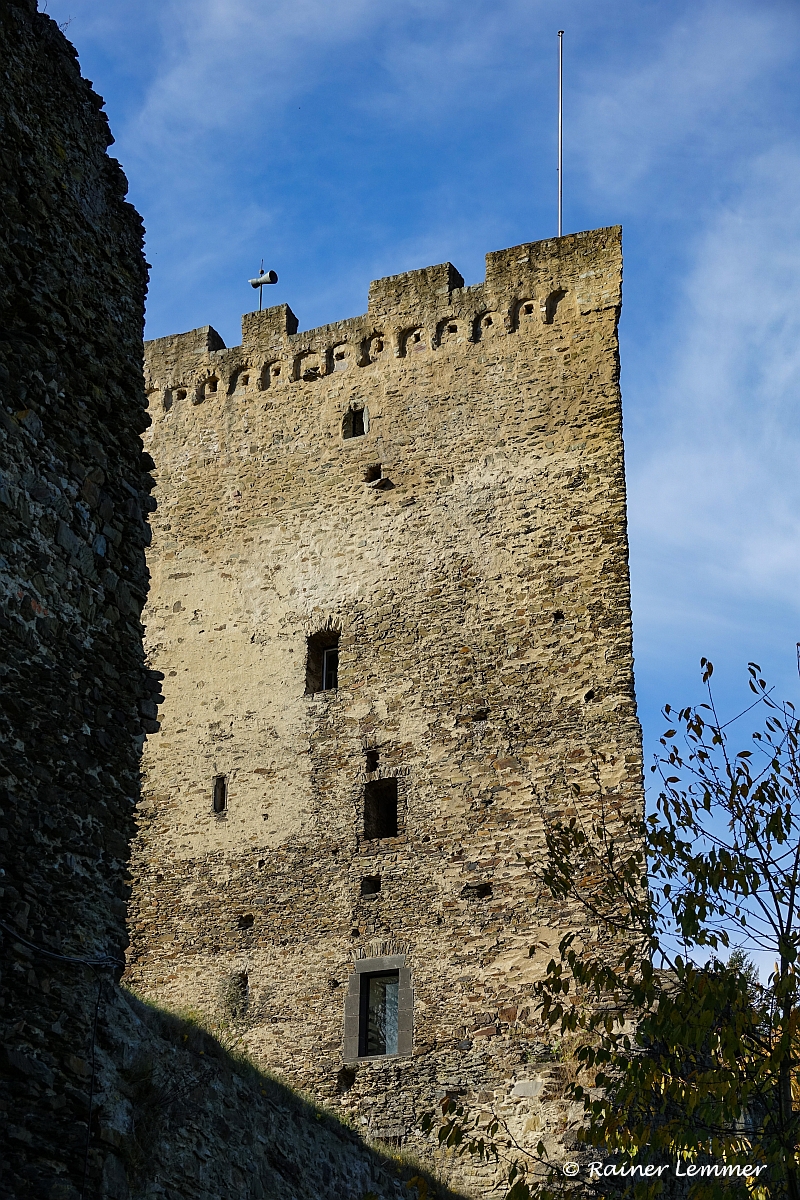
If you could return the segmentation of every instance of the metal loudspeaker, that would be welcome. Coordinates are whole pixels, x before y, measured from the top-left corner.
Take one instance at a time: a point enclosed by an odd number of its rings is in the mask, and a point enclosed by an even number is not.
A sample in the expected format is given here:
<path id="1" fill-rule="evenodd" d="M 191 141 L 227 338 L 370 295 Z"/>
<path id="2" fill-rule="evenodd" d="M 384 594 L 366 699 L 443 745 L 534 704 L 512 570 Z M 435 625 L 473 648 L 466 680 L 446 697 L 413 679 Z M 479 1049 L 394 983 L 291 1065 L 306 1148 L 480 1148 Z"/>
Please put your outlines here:
<path id="1" fill-rule="evenodd" d="M 262 272 L 258 277 L 248 280 L 254 289 L 267 285 L 276 284 L 278 281 L 278 274 L 273 270 Z"/>
<path id="2" fill-rule="evenodd" d="M 259 275 L 255 278 L 249 280 L 250 285 L 255 289 L 259 289 L 259 311 L 262 311 L 263 287 L 266 285 L 272 285 L 278 283 L 278 274 L 273 270 L 264 271 L 263 259 L 262 261 Z"/>

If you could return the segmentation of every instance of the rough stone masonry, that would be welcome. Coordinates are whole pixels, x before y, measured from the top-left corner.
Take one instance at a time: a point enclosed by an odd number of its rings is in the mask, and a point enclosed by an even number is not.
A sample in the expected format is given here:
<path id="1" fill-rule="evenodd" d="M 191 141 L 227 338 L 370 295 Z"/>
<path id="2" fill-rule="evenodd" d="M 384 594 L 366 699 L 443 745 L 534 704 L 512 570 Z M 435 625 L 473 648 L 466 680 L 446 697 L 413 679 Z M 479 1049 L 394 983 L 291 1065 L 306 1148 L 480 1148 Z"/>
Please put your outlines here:
<path id="1" fill-rule="evenodd" d="M 251 1053 L 306 1089 L 340 1104 L 372 1136 L 422 1146 L 419 1122 L 445 1092 L 462 1096 L 477 1118 L 494 1109 L 524 1145 L 544 1137 L 556 1156 L 570 1143 L 577 1117 L 559 1100 L 560 1072 L 532 1006 L 531 993 L 565 928 L 593 938 L 585 913 L 554 905 L 537 880 L 546 821 L 577 811 L 590 815 L 602 791 L 636 814 L 642 807 L 641 740 L 634 699 L 617 327 L 621 297 L 621 230 L 612 227 L 488 254 L 485 282 L 468 288 L 450 263 L 380 280 L 371 285 L 367 315 L 304 332 L 286 305 L 244 316 L 242 345 L 228 349 L 211 327 L 146 343 L 145 370 L 153 423 L 146 437 L 156 479 L 146 640 L 151 668 L 164 675 L 161 726 L 144 747 L 145 792 L 135 853 L 129 980 L 149 996 L 239 1021 Z M 456 1180 L 479 1196 L 497 1181 L 491 1169 L 466 1165 Z"/>
<path id="2" fill-rule="evenodd" d="M 3 1196 L 77 1197 L 86 1160 L 92 1033 L 98 979 L 114 974 L 33 952 L 29 942 L 69 959 L 124 958 L 129 847 L 139 786 L 139 749 L 156 713 L 142 648 L 139 615 L 148 584 L 144 552 L 150 480 L 139 434 L 149 422 L 141 373 L 144 294 L 147 278 L 140 217 L 125 199 L 127 180 L 106 149 L 112 141 L 101 100 L 80 75 L 74 49 L 33 0 L 1 0 L 0 7 L 0 534 L 0 904 L 2 1063 L 0 1097 L 4 1133 L 0 1174 Z M 95 1148 L 87 1160 L 92 1186 L 100 1169 Z"/>

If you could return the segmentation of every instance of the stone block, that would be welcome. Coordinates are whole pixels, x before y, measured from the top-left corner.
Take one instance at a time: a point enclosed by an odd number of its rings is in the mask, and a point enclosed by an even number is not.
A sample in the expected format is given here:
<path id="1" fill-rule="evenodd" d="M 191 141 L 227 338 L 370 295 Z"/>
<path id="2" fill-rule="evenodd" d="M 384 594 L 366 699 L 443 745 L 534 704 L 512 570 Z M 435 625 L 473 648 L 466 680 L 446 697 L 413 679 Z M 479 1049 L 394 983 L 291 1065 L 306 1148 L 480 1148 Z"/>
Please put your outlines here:
<path id="1" fill-rule="evenodd" d="M 542 1079 L 534 1079 L 532 1080 L 520 1080 L 516 1081 L 511 1090 L 512 1097 L 521 1097 L 535 1099 L 542 1095 L 544 1085 Z"/>

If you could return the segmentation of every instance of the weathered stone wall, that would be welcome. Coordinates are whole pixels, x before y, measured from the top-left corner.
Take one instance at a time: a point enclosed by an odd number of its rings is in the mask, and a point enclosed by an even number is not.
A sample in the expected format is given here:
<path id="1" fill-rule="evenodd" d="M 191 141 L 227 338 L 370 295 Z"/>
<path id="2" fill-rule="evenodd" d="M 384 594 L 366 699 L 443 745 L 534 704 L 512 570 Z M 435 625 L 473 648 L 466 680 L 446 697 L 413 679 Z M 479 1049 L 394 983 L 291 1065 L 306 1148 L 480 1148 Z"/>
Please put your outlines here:
<path id="1" fill-rule="evenodd" d="M 145 1006 L 121 989 L 106 990 L 97 1047 L 98 1075 L 102 1083 L 94 1134 L 104 1160 L 102 1182 L 86 1196 L 120 1200 L 303 1200 L 364 1200 L 370 1193 L 382 1200 L 413 1200 L 417 1193 L 405 1186 L 415 1166 L 395 1161 L 390 1152 L 366 1146 L 356 1132 L 317 1106 L 252 1067 L 236 1053 L 237 1031 L 229 1027 L 224 1037 L 233 1052 L 195 1024 Z M 438 1186 L 439 1200 L 459 1200 L 458 1196 Z M 37 1198 L 50 1193 L 31 1191 Z"/>
<path id="2" fill-rule="evenodd" d="M 544 1136 L 557 1154 L 573 1117 L 558 1100 L 557 1075 L 531 1005 L 531 992 L 565 927 L 592 938 L 585 914 L 555 907 L 537 880 L 546 818 L 592 809 L 600 788 L 637 812 L 642 802 L 640 733 L 634 705 L 617 332 L 621 279 L 620 231 L 616 227 L 488 254 L 485 284 L 467 288 L 449 263 L 376 282 L 365 316 L 302 333 L 285 305 L 243 318 L 243 345 L 228 350 L 210 327 L 149 343 L 145 351 L 159 510 L 153 514 L 152 589 L 145 616 L 150 665 L 165 675 L 162 727 L 145 748 L 146 785 L 136 852 L 129 979 L 149 995 L 211 1011 L 223 1009 L 232 987 L 241 987 L 250 1052 L 315 1093 L 335 1100 L 373 1135 L 415 1142 L 421 1117 L 446 1090 L 464 1094 L 472 1108 L 498 1107 L 523 1143 Z M 349 978 L 360 958 L 401 955 L 413 987 L 412 1054 L 355 1061 L 344 1032 Z M 306 638 L 332 630 L 340 634 L 339 690 L 306 694 Z M 396 778 L 401 816 L 396 837 L 365 837 L 363 802 L 366 783 Z M 227 809 L 213 812 L 214 780 L 226 777 Z M 363 410 L 364 436 L 345 438 L 353 410 Z M 494 1178 L 467 1170 L 463 1177 L 481 1195 Z M 379 875 L 380 892 L 362 897 L 361 882 Z"/>
<path id="3" fill-rule="evenodd" d="M 139 434 L 148 423 L 141 373 L 143 305 L 146 282 L 141 220 L 124 198 L 127 186 L 120 166 L 105 153 L 111 138 L 100 99 L 79 72 L 74 51 L 55 24 L 29 0 L 3 0 L 0 4 L 0 391 L 0 759 L 2 959 L 0 1014 L 4 1060 L 0 1078 L 3 1135 L 3 1196 L 77 1197 L 83 1176 L 96 981 L 90 969 L 37 955 L 15 935 L 68 957 L 123 957 L 129 848 L 138 783 L 138 753 L 144 737 L 143 713 L 156 713 L 148 697 L 139 618 L 147 586 L 144 509 L 149 485 Z M 96 1148 L 89 1156 L 89 1179 L 93 1189 L 102 1166 Z"/>

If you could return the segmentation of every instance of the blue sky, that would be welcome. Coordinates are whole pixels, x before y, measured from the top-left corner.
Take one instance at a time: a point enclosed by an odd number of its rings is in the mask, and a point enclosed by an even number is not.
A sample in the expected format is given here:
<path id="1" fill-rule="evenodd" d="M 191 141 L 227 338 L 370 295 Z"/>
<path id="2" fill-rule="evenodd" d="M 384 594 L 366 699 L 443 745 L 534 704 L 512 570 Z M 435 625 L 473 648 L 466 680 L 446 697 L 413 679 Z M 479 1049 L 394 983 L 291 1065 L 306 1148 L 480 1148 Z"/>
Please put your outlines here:
<path id="1" fill-rule="evenodd" d="M 730 714 L 747 701 L 745 663 L 758 660 L 783 696 L 797 699 L 800 460 L 800 9 L 795 0 L 605 0 L 394 0 L 48 0 L 47 8 L 78 48 L 83 71 L 104 97 L 133 202 L 145 218 L 152 271 L 147 335 L 153 337 L 211 323 L 230 345 L 239 342 L 239 315 L 254 306 L 248 280 L 262 259 L 281 276 L 269 302 L 289 302 L 304 328 L 363 312 L 370 279 L 450 259 L 470 283 L 482 279 L 484 252 L 555 233 L 557 29 L 565 29 L 565 232 L 618 223 L 624 226 L 625 276 L 621 333 L 637 689 L 648 755 L 661 729 L 660 707 L 702 699 L 697 661 L 702 653 L 714 660 L 720 705 Z"/>

